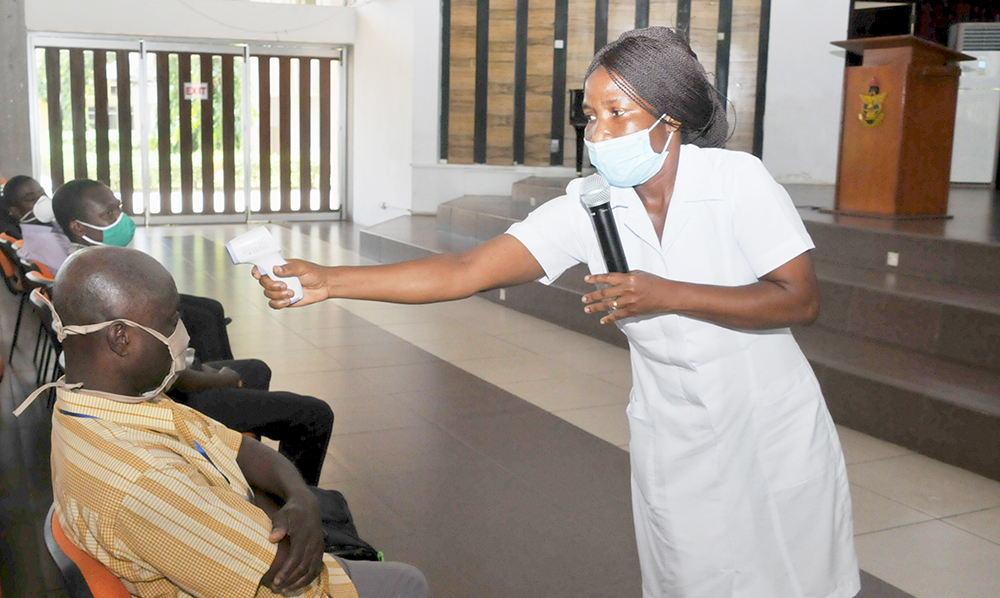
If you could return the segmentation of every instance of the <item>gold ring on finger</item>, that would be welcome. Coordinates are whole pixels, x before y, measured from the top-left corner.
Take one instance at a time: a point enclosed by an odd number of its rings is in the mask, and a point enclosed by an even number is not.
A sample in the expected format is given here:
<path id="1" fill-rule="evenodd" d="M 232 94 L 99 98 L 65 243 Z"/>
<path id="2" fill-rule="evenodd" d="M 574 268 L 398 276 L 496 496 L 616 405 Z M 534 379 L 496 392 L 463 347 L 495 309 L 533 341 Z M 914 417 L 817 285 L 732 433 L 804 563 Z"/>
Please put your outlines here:
<path id="1" fill-rule="evenodd" d="M 612 303 L 612 306 L 614 310 L 617 310 L 618 308 L 617 302 L 615 299 Z"/>

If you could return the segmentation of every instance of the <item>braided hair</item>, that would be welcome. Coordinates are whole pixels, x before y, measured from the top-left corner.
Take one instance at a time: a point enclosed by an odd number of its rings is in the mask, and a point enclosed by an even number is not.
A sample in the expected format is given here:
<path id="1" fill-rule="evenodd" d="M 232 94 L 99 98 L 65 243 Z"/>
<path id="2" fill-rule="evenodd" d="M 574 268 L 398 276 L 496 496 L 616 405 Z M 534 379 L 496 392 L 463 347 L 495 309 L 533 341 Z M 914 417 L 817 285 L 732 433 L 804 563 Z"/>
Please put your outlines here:
<path id="1" fill-rule="evenodd" d="M 587 78 L 599 67 L 605 68 L 612 80 L 635 102 L 655 117 L 666 115 L 679 122 L 682 142 L 704 147 L 724 147 L 729 135 L 724 98 L 708 80 L 705 71 L 683 36 L 666 27 L 650 27 L 626 31 L 616 40 L 598 51 L 586 73 Z"/>

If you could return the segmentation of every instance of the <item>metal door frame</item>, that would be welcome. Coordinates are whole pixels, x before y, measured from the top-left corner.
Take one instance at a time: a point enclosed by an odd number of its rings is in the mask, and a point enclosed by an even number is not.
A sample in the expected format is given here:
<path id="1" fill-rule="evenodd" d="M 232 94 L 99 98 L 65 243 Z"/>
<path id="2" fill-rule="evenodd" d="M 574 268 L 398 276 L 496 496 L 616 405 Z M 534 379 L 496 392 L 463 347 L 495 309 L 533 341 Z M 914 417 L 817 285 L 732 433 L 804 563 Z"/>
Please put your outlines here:
<path id="1" fill-rule="evenodd" d="M 54 47 L 65 49 L 77 49 L 138 52 L 140 56 L 139 120 L 141 168 L 141 188 L 144 226 L 155 224 L 188 224 L 243 223 L 255 221 L 313 221 L 344 220 L 349 202 L 347 142 L 348 82 L 348 46 L 286 44 L 279 42 L 248 42 L 231 40 L 158 38 L 154 37 L 137 39 L 128 37 L 34 32 L 27 35 L 29 98 L 29 118 L 33 176 L 39 178 L 42 171 L 39 136 L 41 119 L 36 52 L 37 48 Z M 177 52 L 233 55 L 243 57 L 242 97 L 250 98 L 250 58 L 258 55 L 307 58 L 329 58 L 337 61 L 341 70 L 339 80 L 339 111 L 335 137 L 338 154 L 335 168 L 339 169 L 338 186 L 340 204 L 337 209 L 324 212 L 280 213 L 256 213 L 251 211 L 252 168 L 250 102 L 242 101 L 242 147 L 244 158 L 243 189 L 245 208 L 242 214 L 167 215 L 150 213 L 151 174 L 149 145 L 151 116 L 148 105 L 147 88 L 147 52 Z"/>

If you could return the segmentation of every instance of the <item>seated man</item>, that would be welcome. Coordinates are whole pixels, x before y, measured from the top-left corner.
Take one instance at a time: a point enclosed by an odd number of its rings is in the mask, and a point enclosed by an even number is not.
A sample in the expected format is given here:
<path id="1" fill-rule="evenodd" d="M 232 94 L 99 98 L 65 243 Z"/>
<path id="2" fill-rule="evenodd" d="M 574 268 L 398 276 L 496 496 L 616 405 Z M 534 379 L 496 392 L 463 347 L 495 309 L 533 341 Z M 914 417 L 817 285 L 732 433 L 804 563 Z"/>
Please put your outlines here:
<path id="1" fill-rule="evenodd" d="M 52 472 L 56 515 L 69 540 L 111 569 L 134 596 L 270 597 L 278 593 L 286 596 L 384 598 L 430 596 L 421 572 L 402 563 L 344 561 L 323 552 L 323 539 L 317 499 L 290 462 L 278 453 L 161 394 L 183 365 L 187 335 L 177 313 L 178 296 L 171 275 L 154 259 L 138 251 L 108 247 L 78 252 L 67 261 L 56 278 L 54 297 L 55 329 L 65 331 L 66 377 L 59 385 L 52 421 Z M 280 498 L 284 506 L 262 510 L 264 493 Z"/>
<path id="2" fill-rule="evenodd" d="M 309 484 L 317 486 L 332 431 L 334 415 L 328 404 L 316 398 L 289 392 L 275 392 L 268 390 L 272 371 L 263 361 L 255 359 L 233 360 L 222 318 L 222 305 L 212 299 L 181 295 L 180 315 L 191 336 L 191 347 L 195 350 L 196 362 L 182 372 L 170 393 L 171 397 L 240 432 L 249 432 L 278 441 L 280 452 L 292 461 Z M 132 240 L 134 224 L 129 216 L 122 211 L 120 202 L 107 186 L 97 181 L 78 179 L 65 184 L 54 193 L 53 204 L 54 215 L 73 243 L 73 251 L 90 246 L 107 244 L 124 246 Z"/>
<path id="3" fill-rule="evenodd" d="M 7 211 L 10 221 L 18 223 L 19 235 L 7 233 L 24 241 L 17 254 L 23 259 L 40 263 L 55 273 L 72 250 L 70 240 L 53 221 L 51 210 L 51 202 L 38 182 L 29 176 L 14 176 L 3 188 L 2 205 Z M 49 208 L 45 214 L 38 214 L 34 209 L 39 200 Z"/>

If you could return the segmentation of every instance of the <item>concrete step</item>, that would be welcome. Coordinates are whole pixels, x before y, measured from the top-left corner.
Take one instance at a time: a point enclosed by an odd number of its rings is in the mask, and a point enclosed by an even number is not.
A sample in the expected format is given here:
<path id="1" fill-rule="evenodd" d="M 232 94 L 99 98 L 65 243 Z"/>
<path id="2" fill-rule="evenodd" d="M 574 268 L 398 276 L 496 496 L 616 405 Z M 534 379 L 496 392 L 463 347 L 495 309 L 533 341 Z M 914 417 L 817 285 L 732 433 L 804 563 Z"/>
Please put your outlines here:
<path id="1" fill-rule="evenodd" d="M 837 423 L 1000 481 L 1000 376 L 995 371 L 967 366 L 907 349 L 893 346 L 816 326 L 795 328 L 795 336 L 817 374 L 832 416 Z"/>
<path id="2" fill-rule="evenodd" d="M 572 178 L 530 177 L 513 184 L 511 197 L 515 202 L 528 204 L 533 207 L 541 204 L 550 199 L 563 195 L 566 187 Z"/>
<path id="3" fill-rule="evenodd" d="M 1000 292 L 1000 243 L 980 243 L 915 233 L 847 226 L 837 223 L 812 221 L 803 213 L 805 225 L 815 244 L 814 259 L 818 262 L 827 262 L 905 276 L 924 278 L 959 287 Z M 887 264 L 889 251 L 898 255 L 898 266 L 892 266 Z"/>
<path id="4" fill-rule="evenodd" d="M 935 280 L 818 261 L 816 269 L 822 303 L 818 324 L 830 329 L 915 350 L 968 365 L 991 368 L 1000 372 L 1000 292 L 966 288 Z"/>

